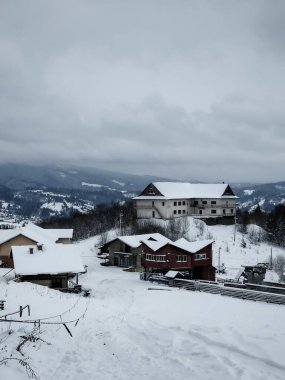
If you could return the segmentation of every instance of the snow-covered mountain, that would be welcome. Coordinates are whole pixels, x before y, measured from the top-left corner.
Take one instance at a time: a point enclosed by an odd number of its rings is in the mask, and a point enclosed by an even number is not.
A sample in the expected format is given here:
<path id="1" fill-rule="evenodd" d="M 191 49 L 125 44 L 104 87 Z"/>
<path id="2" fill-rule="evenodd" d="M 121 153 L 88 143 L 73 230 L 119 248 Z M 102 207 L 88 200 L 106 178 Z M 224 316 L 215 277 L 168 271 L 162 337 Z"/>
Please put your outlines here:
<path id="1" fill-rule="evenodd" d="M 239 197 L 239 207 L 244 210 L 248 210 L 250 211 L 255 209 L 258 204 L 261 208 L 261 209 L 265 211 L 269 211 L 273 209 L 275 205 L 285 202 L 285 182 L 283 182 L 264 184 L 260 184 L 232 185 L 233 190 Z"/>
<path id="2" fill-rule="evenodd" d="M 150 182 L 171 180 L 159 177 L 124 174 L 95 168 L 65 168 L 61 167 L 2 164 L 0 168 L 0 221 L 28 218 L 33 220 L 44 219 L 55 216 L 66 216 L 77 211 L 84 213 L 93 209 L 95 205 L 102 203 L 122 202 L 133 197 L 143 190 Z M 285 182 L 268 184 L 232 184 L 233 191 L 239 196 L 240 209 L 253 210 L 258 204 L 266 211 L 271 210 L 276 204 L 285 202 Z"/>
<path id="3" fill-rule="evenodd" d="M 43 166 L 39 167 L 24 165 L 7 164 L 0 166 L 0 219 L 4 220 L 28 218 L 33 219 L 44 219 L 55 216 L 66 216 L 76 212 L 86 212 L 93 209 L 95 205 L 102 203 L 121 202 L 131 198 L 136 195 L 149 183 L 154 181 L 164 180 L 158 177 L 134 175 L 119 173 L 93 168 L 71 168 L 51 167 Z"/>

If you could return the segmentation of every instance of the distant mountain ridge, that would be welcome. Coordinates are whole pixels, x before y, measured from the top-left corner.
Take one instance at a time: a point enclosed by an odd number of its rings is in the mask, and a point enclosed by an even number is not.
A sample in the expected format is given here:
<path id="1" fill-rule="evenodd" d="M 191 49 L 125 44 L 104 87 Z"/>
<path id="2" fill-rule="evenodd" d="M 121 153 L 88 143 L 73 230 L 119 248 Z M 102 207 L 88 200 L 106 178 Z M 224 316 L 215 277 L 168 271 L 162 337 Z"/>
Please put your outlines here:
<path id="1" fill-rule="evenodd" d="M 57 166 L 37 166 L 10 164 L 0 165 L 0 221 L 16 220 L 26 218 L 35 220 L 40 219 L 46 219 L 55 216 L 66 216 L 75 212 L 86 212 L 93 209 L 99 203 L 122 202 L 133 197 L 143 190 L 150 182 L 159 181 L 172 181 L 169 179 L 145 175 L 135 175 L 115 172 L 94 168 L 65 168 Z"/>
<path id="2" fill-rule="evenodd" d="M 109 171 L 96 168 L 69 168 L 46 166 L 16 165 L 18 164 L 6 164 L 0 166 L 0 185 L 4 186 L 13 190 L 21 190 L 29 188 L 54 188 L 79 189 L 86 188 L 90 184 L 106 186 L 116 189 L 121 189 L 125 187 L 129 190 L 139 191 L 150 182 L 155 181 L 168 180 L 164 178 L 145 175 L 135 175 Z"/>
<path id="3" fill-rule="evenodd" d="M 67 216 L 75 212 L 86 213 L 100 203 L 123 202 L 140 193 L 150 182 L 169 181 L 175 180 L 147 175 L 135 175 L 104 170 L 96 168 L 82 168 L 76 167 L 66 168 L 58 166 L 40 166 L 9 164 L 1 164 L 0 169 L 0 221 L 16 220 L 28 218 L 33 220 L 44 219 L 57 216 Z M 244 210 L 252 210 L 259 204 L 264 211 L 270 211 L 277 204 L 285 202 L 285 182 L 265 184 L 243 184 L 239 183 L 230 184 L 235 193 L 239 198 L 239 207 Z"/>
<path id="4" fill-rule="evenodd" d="M 244 210 L 252 211 L 259 205 L 263 211 L 267 212 L 273 209 L 275 205 L 285 203 L 285 181 L 273 183 L 263 184 L 250 184 L 239 186 L 231 185 L 236 195 L 239 196 L 239 207 Z"/>

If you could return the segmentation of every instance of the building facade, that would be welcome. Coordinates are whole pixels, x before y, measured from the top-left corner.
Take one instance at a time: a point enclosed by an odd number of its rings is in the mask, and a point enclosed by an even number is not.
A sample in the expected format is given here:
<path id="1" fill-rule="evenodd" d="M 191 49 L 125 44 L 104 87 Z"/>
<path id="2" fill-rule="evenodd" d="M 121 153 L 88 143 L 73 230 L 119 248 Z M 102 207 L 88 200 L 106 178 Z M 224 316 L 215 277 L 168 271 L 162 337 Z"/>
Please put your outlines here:
<path id="1" fill-rule="evenodd" d="M 175 242 L 173 242 L 160 234 L 157 233 L 153 234 L 128 236 L 121 236 L 106 243 L 101 249 L 101 254 L 109 254 L 109 265 L 127 268 L 130 270 L 164 274 L 170 270 L 176 270 L 184 273 L 187 278 L 214 281 L 215 279 L 215 269 L 212 264 L 212 240 L 208 240 L 193 242 L 189 242 L 182 238 Z"/>
<path id="2" fill-rule="evenodd" d="M 237 198 L 228 184 L 197 184 L 169 182 L 156 182 L 148 185 L 139 196 L 133 198 L 137 214 L 137 218 L 142 219 L 156 218 L 165 219 L 171 219 L 186 216 L 193 216 L 209 222 L 229 224 L 233 222 L 236 214 Z"/>

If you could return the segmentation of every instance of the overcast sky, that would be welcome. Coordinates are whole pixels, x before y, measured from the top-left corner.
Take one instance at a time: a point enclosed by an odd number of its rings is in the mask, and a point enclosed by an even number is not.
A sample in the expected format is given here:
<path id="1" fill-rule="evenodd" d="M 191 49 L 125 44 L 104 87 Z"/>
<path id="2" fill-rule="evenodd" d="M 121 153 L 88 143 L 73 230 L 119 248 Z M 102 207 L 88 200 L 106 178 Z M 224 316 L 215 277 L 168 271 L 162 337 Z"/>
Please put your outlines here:
<path id="1" fill-rule="evenodd" d="M 91 0 L 8 0 L 0 0 L 0 161 L 40 164 L 84 165 L 138 174 L 149 174 L 191 180 L 236 182 L 241 181 L 256 181 L 260 182 L 285 180 L 285 1 L 281 0 Z"/>

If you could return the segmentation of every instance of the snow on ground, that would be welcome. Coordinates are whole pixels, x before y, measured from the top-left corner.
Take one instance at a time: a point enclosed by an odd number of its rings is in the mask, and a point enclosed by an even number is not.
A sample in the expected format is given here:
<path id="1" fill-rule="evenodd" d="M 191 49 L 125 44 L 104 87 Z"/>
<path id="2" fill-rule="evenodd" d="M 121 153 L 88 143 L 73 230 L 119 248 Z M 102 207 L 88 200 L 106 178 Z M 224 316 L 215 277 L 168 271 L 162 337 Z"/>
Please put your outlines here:
<path id="1" fill-rule="evenodd" d="M 271 249 L 273 258 L 279 255 L 285 255 L 285 249 L 280 247 L 270 246 L 268 243 L 262 242 L 251 243 L 251 231 L 255 230 L 256 235 L 263 232 L 256 226 L 249 226 L 249 233 L 245 235 L 235 230 L 235 226 L 208 226 L 208 231 L 212 236 L 215 241 L 213 248 L 213 262 L 214 266 L 218 267 L 219 259 L 219 248 L 220 250 L 220 262 L 225 264 L 227 271 L 227 278 L 234 278 L 242 265 L 256 265 L 257 263 L 266 262 L 268 263 L 270 259 Z M 245 243 L 245 247 L 241 246 Z"/>
<path id="2" fill-rule="evenodd" d="M 92 238 L 76 244 L 84 262 L 88 267 L 88 272 L 80 277 L 80 284 L 92 289 L 91 297 L 87 298 L 63 293 L 47 288 L 26 283 L 22 284 L 0 282 L 0 299 L 6 298 L 5 312 L 17 309 L 19 305 L 31 304 L 31 318 L 50 317 L 63 313 L 61 317 L 51 318 L 47 321 L 65 321 L 78 318 L 88 306 L 85 316 L 75 327 L 73 323 L 68 325 L 73 335 L 71 338 L 63 326 L 53 325 L 41 325 L 41 337 L 44 341 L 30 342 L 22 347 L 22 351 L 41 380 L 56 378 L 63 380 L 114 380 L 138 380 L 147 379 L 154 380 L 191 379 L 200 380 L 227 379 L 246 380 L 285 379 L 284 351 L 285 333 L 284 329 L 285 307 L 184 290 L 155 285 L 139 280 L 138 273 L 123 272 L 119 267 L 104 267 L 100 265 L 101 261 L 96 255 L 98 239 Z M 14 348 L 20 343 L 20 337 L 34 326 L 0 323 L 0 356 L 22 357 Z M 20 380 L 27 379 L 25 368 L 10 361 L 6 366 L 0 366 L 1 379 Z M 233 257 L 238 251 L 238 241 L 229 243 L 230 252 L 226 252 L 224 242 L 222 253 L 225 262 L 234 265 L 250 255 L 247 253 L 238 260 Z M 220 245 L 227 235 L 220 226 L 209 228 Z M 259 250 L 265 255 L 265 247 Z M 11 335 L 7 334 L 8 329 L 12 329 Z M 251 247 L 248 252 L 255 252 Z"/>
<path id="3" fill-rule="evenodd" d="M 80 184 L 83 186 L 87 186 L 89 187 L 100 188 L 105 186 L 98 184 L 94 184 L 83 182 Z"/>
<path id="4" fill-rule="evenodd" d="M 118 184 L 123 187 L 124 185 L 125 187 L 125 183 L 117 181 L 118 180 L 113 179 L 112 182 Z"/>
<path id="5" fill-rule="evenodd" d="M 249 195 L 249 196 L 253 194 L 255 191 L 256 190 L 249 189 L 245 189 L 247 190 L 243 190 L 243 191 L 245 195 Z"/>
<path id="6" fill-rule="evenodd" d="M 190 217 L 179 219 L 182 220 L 182 227 L 186 232 L 185 237 L 187 237 L 189 241 L 193 241 L 207 239 L 205 240 L 214 239 L 213 250 L 213 265 L 218 268 L 219 262 L 219 251 L 220 253 L 220 264 L 224 263 L 227 271 L 226 276 L 219 276 L 234 279 L 242 265 L 255 265 L 262 262 L 269 262 L 271 252 L 272 251 L 273 258 L 279 255 L 285 255 L 285 249 L 278 247 L 269 245 L 268 243 L 255 241 L 261 239 L 264 232 L 262 229 L 255 225 L 248 225 L 248 234 L 243 234 L 238 231 L 238 228 L 233 225 L 218 225 L 208 226 L 202 221 Z M 166 221 L 157 220 L 157 223 L 166 226 L 168 222 Z"/>

